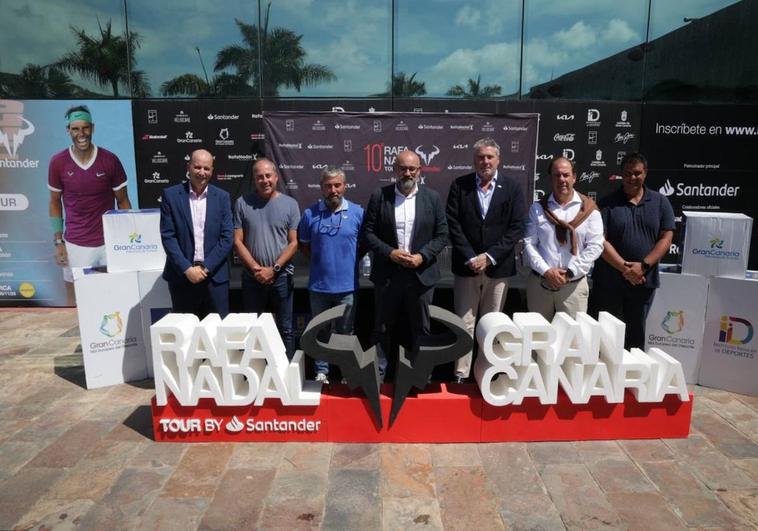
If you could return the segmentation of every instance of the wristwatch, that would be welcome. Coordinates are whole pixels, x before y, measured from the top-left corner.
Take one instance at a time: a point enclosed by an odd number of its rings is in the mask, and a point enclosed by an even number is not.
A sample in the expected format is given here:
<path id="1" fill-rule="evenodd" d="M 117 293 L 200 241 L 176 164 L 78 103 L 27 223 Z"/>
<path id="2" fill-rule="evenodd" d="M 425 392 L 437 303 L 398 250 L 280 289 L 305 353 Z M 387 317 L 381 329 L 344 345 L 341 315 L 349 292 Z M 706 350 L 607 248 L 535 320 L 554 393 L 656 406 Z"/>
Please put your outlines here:
<path id="1" fill-rule="evenodd" d="M 641 265 L 642 269 L 644 272 L 648 272 L 652 267 L 652 265 L 647 263 L 644 259 L 642 260 L 641 261 Z"/>
<path id="2" fill-rule="evenodd" d="M 281 267 L 279 264 L 275 263 L 272 269 L 273 269 L 273 272 L 278 275 L 281 271 Z"/>

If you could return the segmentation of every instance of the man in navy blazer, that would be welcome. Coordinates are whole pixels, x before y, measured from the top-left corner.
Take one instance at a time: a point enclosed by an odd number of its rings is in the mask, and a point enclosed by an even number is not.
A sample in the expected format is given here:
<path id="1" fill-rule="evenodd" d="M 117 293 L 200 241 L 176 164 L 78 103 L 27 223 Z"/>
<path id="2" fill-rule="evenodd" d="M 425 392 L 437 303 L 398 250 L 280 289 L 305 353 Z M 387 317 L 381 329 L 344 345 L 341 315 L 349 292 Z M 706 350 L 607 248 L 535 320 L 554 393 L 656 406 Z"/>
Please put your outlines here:
<path id="1" fill-rule="evenodd" d="M 371 279 L 374 284 L 377 316 L 377 325 L 373 335 L 376 343 L 381 337 L 388 364 L 386 377 L 393 378 L 397 360 L 389 342 L 396 340 L 406 348 L 407 356 L 412 362 L 417 351 L 419 338 L 430 333 L 429 305 L 432 301 L 434 286 L 441 277 L 437 257 L 447 243 L 448 228 L 443 205 L 436 191 L 418 185 L 421 167 L 419 156 L 409 150 L 398 155 L 394 164 L 397 183 L 380 188 L 372 194 L 364 215 L 364 242 L 373 255 Z"/>
<path id="2" fill-rule="evenodd" d="M 453 249 L 451 268 L 454 275 L 454 304 L 456 312 L 463 320 L 469 332 L 473 336 L 477 318 L 487 313 L 502 311 L 508 288 L 507 278 L 515 274 L 514 248 L 524 232 L 527 207 L 522 189 L 516 181 L 497 172 L 500 161 L 500 146 L 491 138 L 482 138 L 474 144 L 474 165 L 476 172 L 459 177 L 452 183 L 449 192 L 446 211 Z M 455 361 L 455 381 L 462 382 L 469 378 L 472 359 L 472 352 Z"/>
<path id="3" fill-rule="evenodd" d="M 213 174 L 213 156 L 206 150 L 200 149 L 193 152 L 187 166 L 189 181 L 166 188 L 162 191 L 160 227 L 162 242 L 167 256 L 163 276 L 168 283 L 174 313 L 194 313 L 201 319 L 210 313 L 218 313 L 223 317 L 229 313 L 228 295 L 229 273 L 227 258 L 233 244 L 233 229 L 230 196 L 226 191 L 209 184 Z"/>

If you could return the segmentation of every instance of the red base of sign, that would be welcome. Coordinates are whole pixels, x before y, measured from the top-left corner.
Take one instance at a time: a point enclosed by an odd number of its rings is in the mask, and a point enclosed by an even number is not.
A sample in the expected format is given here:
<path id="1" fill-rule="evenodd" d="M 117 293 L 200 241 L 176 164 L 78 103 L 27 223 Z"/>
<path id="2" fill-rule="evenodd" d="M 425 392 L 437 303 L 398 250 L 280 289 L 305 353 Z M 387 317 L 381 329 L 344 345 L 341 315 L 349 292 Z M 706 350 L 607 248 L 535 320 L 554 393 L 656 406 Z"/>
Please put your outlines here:
<path id="1" fill-rule="evenodd" d="M 344 385 L 325 386 L 319 406 L 282 406 L 278 400 L 267 399 L 264 406 L 223 407 L 203 398 L 196 407 L 182 406 L 171 395 L 166 406 L 159 406 L 152 400 L 153 426 L 156 442 L 205 442 L 218 441 L 261 442 L 266 441 L 365 442 L 483 442 L 674 438 L 688 437 L 692 410 L 692 393 L 687 403 L 672 395 L 667 395 L 662 403 L 638 403 L 628 391 L 623 404 L 608 404 L 603 397 L 593 397 L 588 404 L 572 404 L 560 389 L 556 405 L 543 405 L 535 398 L 526 398 L 521 405 L 497 407 L 484 402 L 475 384 L 432 384 L 422 393 L 407 398 L 393 426 L 388 427 L 392 393 L 392 385 L 382 385 L 381 406 L 384 427 L 379 429 L 367 402 L 360 393 L 351 391 Z"/>

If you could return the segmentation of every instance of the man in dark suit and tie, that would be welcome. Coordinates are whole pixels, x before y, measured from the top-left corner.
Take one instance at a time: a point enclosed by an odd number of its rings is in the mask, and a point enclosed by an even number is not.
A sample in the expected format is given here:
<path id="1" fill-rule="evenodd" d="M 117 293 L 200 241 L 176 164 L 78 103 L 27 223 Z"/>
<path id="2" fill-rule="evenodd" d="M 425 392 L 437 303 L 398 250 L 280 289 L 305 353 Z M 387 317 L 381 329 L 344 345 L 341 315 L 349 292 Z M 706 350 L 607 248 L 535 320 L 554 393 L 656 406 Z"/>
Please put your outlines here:
<path id="1" fill-rule="evenodd" d="M 224 317 L 229 313 L 228 297 L 229 277 L 227 258 L 233 244 L 233 229 L 230 196 L 226 191 L 209 184 L 213 171 L 213 156 L 206 150 L 200 149 L 193 152 L 187 166 L 189 181 L 166 188 L 162 191 L 160 227 L 162 241 L 167 257 L 162 277 L 167 281 L 172 301 L 172 311 L 178 313 L 193 313 L 201 319 L 210 313 L 217 313 Z"/>
<path id="2" fill-rule="evenodd" d="M 398 155 L 394 164 L 396 183 L 375 191 L 370 198 L 364 217 L 364 239 L 368 249 L 374 253 L 370 280 L 374 283 L 378 325 L 374 335 L 375 343 L 381 338 L 388 363 L 387 378 L 393 377 L 398 358 L 390 348 L 393 338 L 405 347 L 407 357 L 412 363 L 417 352 L 419 338 L 430 333 L 429 305 L 432 301 L 434 286 L 441 277 L 437 257 L 447 243 L 448 230 L 443 204 L 435 191 L 419 186 L 421 164 L 417 154 L 406 150 Z"/>
<path id="3" fill-rule="evenodd" d="M 502 311 L 508 290 L 508 277 L 515 275 L 514 247 L 523 235 L 527 208 L 522 189 L 516 181 L 497 172 L 500 161 L 500 146 L 491 138 L 483 138 L 474 143 L 474 167 L 476 172 L 459 177 L 452 184 L 449 192 L 446 210 L 452 246 L 452 271 L 454 275 L 454 299 L 455 311 L 463 320 L 469 332 L 473 336 L 477 318 L 487 313 Z M 462 382 L 469 378 L 472 360 L 472 352 L 455 361 L 455 382 Z"/>

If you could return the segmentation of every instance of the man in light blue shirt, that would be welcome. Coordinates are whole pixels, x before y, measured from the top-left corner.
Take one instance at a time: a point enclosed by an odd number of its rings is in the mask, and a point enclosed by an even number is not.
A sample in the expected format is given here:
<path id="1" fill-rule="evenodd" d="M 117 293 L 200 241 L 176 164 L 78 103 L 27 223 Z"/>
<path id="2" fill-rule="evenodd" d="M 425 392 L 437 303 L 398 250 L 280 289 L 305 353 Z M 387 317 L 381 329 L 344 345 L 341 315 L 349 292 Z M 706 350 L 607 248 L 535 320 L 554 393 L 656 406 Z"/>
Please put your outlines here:
<path id="1" fill-rule="evenodd" d="M 355 297 L 358 286 L 358 250 L 359 236 L 364 214 L 362 207 L 344 198 L 346 183 L 344 171 L 330 166 L 322 172 L 320 187 L 323 198 L 306 210 L 298 227 L 299 248 L 310 260 L 309 281 L 308 285 L 311 310 L 313 317 L 337 305 L 346 304 L 346 310 L 336 327 L 336 332 L 342 334 L 352 334 L 355 312 Z M 328 384 L 329 364 L 321 360 L 315 360 L 316 381 Z"/>

